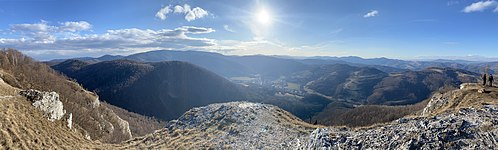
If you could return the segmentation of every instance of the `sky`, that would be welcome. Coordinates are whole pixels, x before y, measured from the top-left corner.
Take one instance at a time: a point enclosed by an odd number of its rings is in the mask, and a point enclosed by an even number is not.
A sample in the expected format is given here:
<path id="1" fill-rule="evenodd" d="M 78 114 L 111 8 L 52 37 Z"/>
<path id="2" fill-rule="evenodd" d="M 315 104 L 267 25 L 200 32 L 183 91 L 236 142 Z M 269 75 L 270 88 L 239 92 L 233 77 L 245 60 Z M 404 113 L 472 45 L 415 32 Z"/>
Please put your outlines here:
<path id="1" fill-rule="evenodd" d="M 498 58 L 498 0 L 418 0 L 414 1 L 372 0 L 207 0 L 40 0 L 0 0 L 0 48 L 15 48 L 38 60 L 79 57 L 98 57 L 106 54 L 117 55 L 126 55 L 153 50 L 190 50 L 216 52 L 228 55 L 253 55 L 257 54 L 270 55 L 310 56 L 358 56 L 367 58 L 382 57 L 405 59 L 415 59 L 427 57 L 471 57 L 481 56 Z"/>

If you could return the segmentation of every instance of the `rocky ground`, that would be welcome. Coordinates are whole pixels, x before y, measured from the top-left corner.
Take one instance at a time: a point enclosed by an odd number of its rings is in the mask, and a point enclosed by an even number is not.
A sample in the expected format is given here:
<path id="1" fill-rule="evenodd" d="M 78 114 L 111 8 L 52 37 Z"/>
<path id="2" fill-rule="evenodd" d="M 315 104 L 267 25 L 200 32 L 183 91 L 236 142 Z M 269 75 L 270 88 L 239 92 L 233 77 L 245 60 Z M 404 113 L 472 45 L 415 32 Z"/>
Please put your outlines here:
<path id="1" fill-rule="evenodd" d="M 498 123 L 498 108 L 494 105 L 487 105 L 480 109 L 470 108 L 459 109 L 458 113 L 446 113 L 431 117 L 403 118 L 389 124 L 365 129 L 331 128 L 320 128 L 314 131 L 309 137 L 308 143 L 301 148 L 310 149 L 360 149 L 364 148 L 381 149 L 497 149 L 497 140 L 498 130 L 496 127 Z"/>
<path id="2" fill-rule="evenodd" d="M 361 149 L 365 148 L 380 149 L 496 149 L 498 145 L 497 134 L 498 136 L 498 89 L 494 87 L 485 87 L 475 84 L 463 84 L 460 89 L 451 91 L 444 93 L 436 93 L 431 100 L 420 116 L 405 117 L 393 122 L 387 124 L 364 128 L 355 129 L 331 127 L 317 129 L 311 133 L 306 144 L 300 148 L 307 149 Z"/>
<path id="3" fill-rule="evenodd" d="M 228 103 L 212 104 L 207 106 L 192 109 L 187 112 L 177 120 L 169 122 L 166 129 L 161 130 L 151 135 L 130 141 L 129 144 L 140 147 L 153 148 L 162 148 L 163 145 L 158 145 L 154 144 L 160 139 L 170 139 L 181 133 L 181 137 L 169 141 L 187 141 L 186 145 L 179 144 L 179 146 L 189 149 L 203 149 L 207 148 L 222 149 L 291 149 L 299 147 L 303 144 L 308 135 L 317 127 L 304 122 L 287 112 L 275 106 L 264 104 L 244 102 L 232 102 Z"/>

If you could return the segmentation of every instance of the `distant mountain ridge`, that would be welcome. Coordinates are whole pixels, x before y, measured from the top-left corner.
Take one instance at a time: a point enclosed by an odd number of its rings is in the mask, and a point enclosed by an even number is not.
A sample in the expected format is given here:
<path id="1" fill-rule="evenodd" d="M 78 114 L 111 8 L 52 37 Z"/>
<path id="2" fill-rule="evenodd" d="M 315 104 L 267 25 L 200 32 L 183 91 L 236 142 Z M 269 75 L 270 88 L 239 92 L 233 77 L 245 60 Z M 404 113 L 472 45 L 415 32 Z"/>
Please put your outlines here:
<path id="1" fill-rule="evenodd" d="M 134 54 L 127 56 L 118 56 L 107 55 L 96 58 L 82 57 L 84 58 L 73 58 L 75 59 L 93 63 L 112 60 L 123 59 L 145 62 L 174 61 L 182 61 L 191 63 L 207 69 L 227 78 L 239 76 L 257 75 L 259 74 L 275 78 L 293 71 L 302 69 L 312 65 L 346 64 L 354 66 L 366 66 L 376 68 L 385 72 L 400 72 L 410 70 L 422 70 L 429 67 L 452 68 L 463 69 L 478 73 L 482 73 L 486 65 L 490 66 L 489 69 L 498 71 L 498 60 L 494 62 L 483 62 L 465 61 L 442 59 L 436 59 L 427 61 L 391 59 L 383 57 L 379 58 L 363 58 L 355 56 L 341 57 L 335 57 L 323 56 L 296 58 L 288 56 L 267 56 L 263 55 L 241 56 L 236 56 L 224 55 L 212 52 L 193 51 L 157 50 Z M 46 62 L 52 65 L 65 61 L 62 59 Z"/>

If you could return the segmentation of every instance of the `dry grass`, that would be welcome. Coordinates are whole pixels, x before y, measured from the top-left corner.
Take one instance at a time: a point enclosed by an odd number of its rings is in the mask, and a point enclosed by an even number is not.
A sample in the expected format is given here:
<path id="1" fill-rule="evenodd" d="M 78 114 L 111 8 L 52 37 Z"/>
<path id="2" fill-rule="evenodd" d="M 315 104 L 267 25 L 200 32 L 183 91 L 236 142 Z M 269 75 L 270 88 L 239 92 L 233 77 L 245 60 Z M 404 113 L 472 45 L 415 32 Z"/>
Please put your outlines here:
<path id="1" fill-rule="evenodd" d="M 163 129 L 157 131 L 153 134 L 142 137 L 135 138 L 126 142 L 122 144 L 119 148 L 126 149 L 186 149 L 209 149 L 212 147 L 211 140 L 216 137 L 216 134 L 223 134 L 218 131 L 209 132 L 192 129 L 179 130 L 170 131 L 167 129 Z"/>
<path id="2" fill-rule="evenodd" d="M 485 105 L 497 105 L 498 103 L 497 98 L 498 100 L 498 87 L 490 87 L 484 86 L 477 84 L 471 84 L 463 89 L 458 89 L 446 92 L 447 93 L 437 93 L 433 96 L 449 100 L 448 103 L 441 107 L 436 110 L 433 110 L 430 115 L 435 115 L 446 112 L 451 111 L 457 111 L 461 108 L 479 108 Z M 479 93 L 478 90 L 481 89 L 485 89 L 486 93 Z"/>
<path id="3" fill-rule="evenodd" d="M 161 129 L 165 127 L 166 123 L 165 121 L 162 121 L 152 117 L 149 117 L 134 113 L 118 107 L 112 105 L 105 102 L 100 103 L 106 106 L 106 107 L 111 109 L 121 118 L 129 123 L 130 129 L 132 133 L 133 137 L 137 137 L 152 133 L 156 130 L 157 130 Z"/>
<path id="4" fill-rule="evenodd" d="M 110 145 L 106 145 L 85 139 L 83 135 L 73 129 L 72 130 L 67 127 L 65 120 L 61 120 L 52 122 L 42 115 L 44 114 L 32 106 L 30 102 L 23 97 L 18 95 L 19 89 L 13 87 L 0 80 L 0 149 L 82 149 L 111 148 Z"/>
<path id="5" fill-rule="evenodd" d="M 131 138 L 128 136 L 121 131 L 122 128 L 119 124 L 120 119 L 109 109 L 105 107 L 99 107 L 93 108 L 92 102 L 97 98 L 96 96 L 91 94 L 76 83 L 68 80 L 69 79 L 53 70 L 45 64 L 37 62 L 17 51 L 12 49 L 0 50 L 0 68 L 2 71 L 2 78 L 7 83 L 21 89 L 35 89 L 43 91 L 54 91 L 58 93 L 66 111 L 73 114 L 73 122 L 75 126 L 80 127 L 93 138 L 104 142 L 116 143 Z"/>

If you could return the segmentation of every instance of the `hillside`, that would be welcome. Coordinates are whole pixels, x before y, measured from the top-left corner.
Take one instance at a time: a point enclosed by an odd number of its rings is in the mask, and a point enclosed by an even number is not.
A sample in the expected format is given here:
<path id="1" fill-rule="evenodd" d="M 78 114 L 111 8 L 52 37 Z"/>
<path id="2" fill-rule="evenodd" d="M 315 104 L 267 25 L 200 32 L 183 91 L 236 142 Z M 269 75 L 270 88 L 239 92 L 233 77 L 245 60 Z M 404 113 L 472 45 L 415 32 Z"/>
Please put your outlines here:
<path id="1" fill-rule="evenodd" d="M 102 144 L 98 142 L 94 142 L 86 138 L 84 134 L 74 130 L 81 130 L 81 128 L 71 130 L 66 126 L 67 124 L 65 120 L 60 120 L 53 122 L 48 120 L 41 111 L 38 110 L 24 97 L 17 94 L 22 90 L 11 86 L 0 79 L 0 149 L 41 149 L 45 148 L 62 149 L 71 149 L 76 147 L 84 149 L 92 149 Z"/>
<path id="2" fill-rule="evenodd" d="M 376 85 L 384 78 L 388 76 L 388 74 L 381 71 L 373 68 L 361 67 L 355 67 L 347 65 L 330 65 L 328 66 L 322 66 L 316 70 L 310 71 L 317 75 L 316 77 L 306 84 L 306 88 L 310 89 L 321 94 L 332 97 L 335 99 L 339 99 L 350 100 L 356 102 L 360 102 L 365 99 L 370 95 L 371 95 L 375 85 Z"/>
<path id="3" fill-rule="evenodd" d="M 292 96 L 285 96 L 281 98 L 274 98 L 270 101 L 266 99 L 265 103 L 276 105 L 311 123 L 316 122 L 320 124 L 327 125 L 366 126 L 378 123 L 388 122 L 421 110 L 428 103 L 425 101 L 433 92 L 452 89 L 465 82 L 475 82 L 479 81 L 479 75 L 475 73 L 459 69 L 445 68 L 429 68 L 419 71 L 408 71 L 388 74 L 374 68 L 368 67 L 360 67 L 341 64 L 335 64 L 333 65 L 324 65 L 289 75 L 285 80 L 302 86 L 302 89 L 311 95 L 316 95 L 314 99 L 326 98 L 328 101 L 312 101 L 306 100 L 307 95 L 302 98 L 296 98 Z"/>
<path id="4" fill-rule="evenodd" d="M 7 84 L 11 85 L 16 88 L 25 90 L 30 89 L 34 89 L 42 91 L 56 91 L 60 96 L 60 100 L 64 106 L 66 116 L 72 114 L 74 126 L 82 136 L 87 136 L 93 140 L 98 140 L 105 143 L 117 143 L 131 138 L 133 133 L 129 132 L 129 123 L 121 118 L 109 108 L 101 104 L 98 96 L 91 92 L 87 91 L 78 84 L 59 74 L 46 65 L 35 61 L 19 52 L 14 50 L 5 50 L 0 52 L 0 77 Z"/>
<path id="5" fill-rule="evenodd" d="M 463 83 L 477 83 L 480 79 L 479 74 L 464 70 L 448 68 L 437 68 L 433 67 L 420 71 L 410 71 L 399 74 L 392 74 L 388 77 L 384 78 L 381 82 L 377 84 L 373 92 L 373 94 L 368 97 L 367 102 L 371 104 L 379 104 L 396 105 L 413 104 L 426 99 L 430 96 L 432 92 L 440 90 L 447 87 L 457 87 Z"/>
<path id="6" fill-rule="evenodd" d="M 97 93 L 100 98 L 113 105 L 141 114 L 154 117 L 165 120 L 169 120 L 177 118 L 184 112 L 193 107 L 206 105 L 211 103 L 232 101 L 245 99 L 248 96 L 243 87 L 232 83 L 224 78 L 202 68 L 196 66 L 189 63 L 173 61 L 168 62 L 146 63 L 136 62 L 128 60 L 115 60 L 86 65 L 77 70 L 70 71 L 67 75 L 75 79 L 86 88 Z M 80 64 L 81 61 L 67 60 L 70 62 L 64 62 L 58 65 L 53 68 L 66 68 L 75 64 Z M 64 72 L 64 69 L 59 70 Z"/>
<path id="7" fill-rule="evenodd" d="M 360 104 L 389 105 L 401 105 L 414 104 L 422 101 L 428 98 L 432 92 L 445 88 L 456 87 L 462 83 L 471 82 L 477 82 L 479 79 L 479 74 L 464 70 L 448 68 L 438 68 L 434 67 L 425 69 L 420 71 L 408 71 L 388 74 L 374 68 L 362 67 L 355 67 L 347 65 L 338 65 L 330 65 L 322 66 L 318 69 L 309 71 L 308 75 L 296 75 L 295 80 L 302 82 L 307 82 L 305 87 L 309 91 L 316 92 L 337 100 Z"/>

